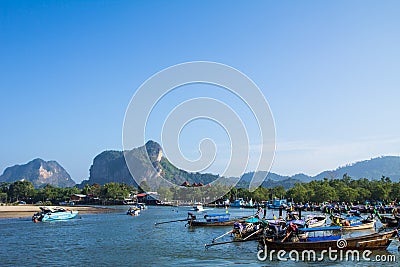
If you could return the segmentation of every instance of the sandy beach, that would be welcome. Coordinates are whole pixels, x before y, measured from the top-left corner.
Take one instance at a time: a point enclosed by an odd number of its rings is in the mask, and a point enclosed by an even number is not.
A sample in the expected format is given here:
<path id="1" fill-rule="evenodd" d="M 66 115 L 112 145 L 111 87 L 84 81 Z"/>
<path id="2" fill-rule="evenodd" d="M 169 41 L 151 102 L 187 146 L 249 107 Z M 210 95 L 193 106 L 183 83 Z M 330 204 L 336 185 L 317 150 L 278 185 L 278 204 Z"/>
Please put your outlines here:
<path id="1" fill-rule="evenodd" d="M 17 218 L 30 217 L 36 212 L 40 211 L 39 206 L 33 205 L 19 205 L 15 206 L 0 206 L 0 219 L 5 218 Z M 67 209 L 80 211 L 78 212 L 81 214 L 88 214 L 101 213 L 110 212 L 113 210 L 109 208 L 96 207 L 90 206 L 46 206 L 49 207 L 63 207 Z"/>

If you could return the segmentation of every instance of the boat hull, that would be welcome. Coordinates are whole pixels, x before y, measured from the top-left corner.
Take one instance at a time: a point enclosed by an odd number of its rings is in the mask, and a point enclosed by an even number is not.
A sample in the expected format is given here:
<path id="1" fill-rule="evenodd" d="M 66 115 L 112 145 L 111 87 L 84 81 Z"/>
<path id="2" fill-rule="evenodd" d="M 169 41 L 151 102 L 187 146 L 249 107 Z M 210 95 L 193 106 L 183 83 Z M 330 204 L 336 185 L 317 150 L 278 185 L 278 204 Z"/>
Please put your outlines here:
<path id="1" fill-rule="evenodd" d="M 375 224 L 375 221 L 370 221 L 372 222 L 364 223 L 359 225 L 351 226 L 342 226 L 343 230 L 349 231 L 352 230 L 361 230 L 370 229 L 374 228 Z"/>
<path id="2" fill-rule="evenodd" d="M 397 232 L 396 230 L 382 233 L 377 233 L 356 237 L 346 239 L 346 246 L 342 247 L 338 245 L 338 240 L 317 241 L 311 242 L 304 241 L 294 242 L 286 242 L 274 241 L 263 238 L 260 242 L 263 246 L 266 245 L 269 250 L 273 249 L 278 250 L 283 250 L 288 251 L 295 250 L 299 251 L 308 250 L 313 250 L 317 251 L 333 249 L 338 250 L 383 250 L 387 248 L 390 244 L 394 236 L 396 236 Z"/>
<path id="3" fill-rule="evenodd" d="M 61 220 L 66 220 L 75 218 L 78 214 L 78 211 L 64 211 L 66 212 L 61 212 L 49 213 L 45 214 L 41 220 L 43 222 L 47 222 Z"/>
<path id="4" fill-rule="evenodd" d="M 365 220 L 360 223 L 356 223 L 349 225 L 339 225 L 343 228 L 342 229 L 346 231 L 361 230 L 371 229 L 375 227 L 376 220 Z M 335 226 L 338 224 L 333 223 L 330 225 Z"/>
<path id="5" fill-rule="evenodd" d="M 237 222 L 244 223 L 246 219 L 250 218 L 249 217 L 246 217 L 242 218 L 233 220 L 229 220 L 220 222 L 209 222 L 205 221 L 189 220 L 188 223 L 189 226 L 198 227 L 205 227 L 224 226 L 233 226 L 235 222 Z"/>
<path id="6" fill-rule="evenodd" d="M 219 222 L 213 222 L 195 221 L 190 221 L 188 222 L 189 226 L 205 226 L 203 227 L 210 226 L 233 226 L 235 220 L 231 221 Z M 243 221 L 238 221 L 241 222 L 245 222 Z"/>

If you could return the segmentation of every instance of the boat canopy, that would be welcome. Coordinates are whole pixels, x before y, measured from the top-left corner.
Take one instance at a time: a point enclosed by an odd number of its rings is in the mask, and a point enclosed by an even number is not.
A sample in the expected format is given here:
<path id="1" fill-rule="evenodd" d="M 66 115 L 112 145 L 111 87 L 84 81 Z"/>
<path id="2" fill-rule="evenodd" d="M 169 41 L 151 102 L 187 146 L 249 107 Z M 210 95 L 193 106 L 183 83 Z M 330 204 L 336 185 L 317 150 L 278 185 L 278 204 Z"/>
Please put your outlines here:
<path id="1" fill-rule="evenodd" d="M 260 219 L 253 217 L 255 218 L 251 218 L 244 221 L 247 223 L 256 223 L 262 221 Z"/>

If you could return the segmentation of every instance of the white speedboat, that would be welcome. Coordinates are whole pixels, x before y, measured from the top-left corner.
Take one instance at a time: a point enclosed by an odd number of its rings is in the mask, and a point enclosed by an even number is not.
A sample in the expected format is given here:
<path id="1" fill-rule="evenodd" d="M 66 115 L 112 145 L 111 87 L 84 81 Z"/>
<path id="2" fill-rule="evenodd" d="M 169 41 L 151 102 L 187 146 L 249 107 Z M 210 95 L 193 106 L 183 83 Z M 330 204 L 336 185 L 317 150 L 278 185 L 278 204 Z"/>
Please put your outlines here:
<path id="1" fill-rule="evenodd" d="M 204 211 L 204 208 L 202 204 L 197 204 L 193 206 L 193 210 L 199 212 Z"/>
<path id="2" fill-rule="evenodd" d="M 325 225 L 327 219 L 325 215 L 307 215 L 307 216 L 305 220 L 306 223 L 309 228 L 321 227 Z"/>
<path id="3" fill-rule="evenodd" d="M 41 207 L 40 206 L 41 212 L 36 213 L 32 216 L 32 220 L 35 222 L 41 221 L 43 222 L 47 222 L 61 220 L 66 220 L 75 218 L 78 214 L 78 211 L 66 210 L 68 209 L 60 208 L 54 208 L 54 209 L 46 207 Z"/>

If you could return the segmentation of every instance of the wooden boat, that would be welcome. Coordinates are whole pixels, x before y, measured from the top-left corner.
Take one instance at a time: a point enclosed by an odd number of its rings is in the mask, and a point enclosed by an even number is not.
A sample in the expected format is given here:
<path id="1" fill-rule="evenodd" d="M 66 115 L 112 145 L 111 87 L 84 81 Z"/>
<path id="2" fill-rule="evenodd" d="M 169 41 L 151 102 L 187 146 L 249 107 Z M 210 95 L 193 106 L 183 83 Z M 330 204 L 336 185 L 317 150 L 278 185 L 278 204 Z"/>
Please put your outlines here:
<path id="1" fill-rule="evenodd" d="M 286 229 L 288 229 L 288 227 L 293 227 L 297 229 L 299 228 L 302 229 L 308 227 L 305 221 L 300 219 L 299 219 L 287 221 L 281 220 L 277 220 L 267 221 L 268 223 L 268 228 L 265 232 L 265 234 L 270 236 L 273 237 L 284 238 L 286 234 Z M 299 232 L 297 236 L 300 238 L 304 238 L 308 236 L 308 232 Z"/>
<path id="2" fill-rule="evenodd" d="M 188 221 L 187 225 L 192 227 L 199 226 L 233 226 L 234 223 L 238 221 L 240 222 L 244 222 L 245 220 L 249 218 L 250 217 L 246 217 L 231 219 L 229 213 L 221 214 L 208 214 L 204 215 L 204 220 L 198 220 L 196 216 L 191 213 L 188 213 Z"/>
<path id="3" fill-rule="evenodd" d="M 75 211 L 67 210 L 63 208 L 56 208 L 52 209 L 47 207 L 40 207 L 41 211 L 37 213 L 35 213 L 32 217 L 32 221 L 35 222 L 40 222 L 38 221 L 47 222 L 62 220 L 66 220 L 75 218 L 78 214 L 78 211 Z"/>
<path id="4" fill-rule="evenodd" d="M 283 242 L 280 240 L 274 240 L 270 238 L 264 237 L 259 241 L 262 246 L 266 246 L 270 250 L 283 250 L 287 251 L 296 250 L 296 251 L 311 250 L 319 251 L 332 249 L 337 250 L 373 250 L 386 249 L 390 244 L 392 240 L 397 234 L 397 230 L 394 230 L 386 232 L 376 233 L 355 237 L 351 237 L 343 240 L 341 235 L 333 235 L 322 237 L 307 237 L 306 239 L 295 242 Z M 307 228 L 308 231 L 317 230 L 321 231 L 321 228 Z M 324 227 L 323 231 L 333 227 Z"/>
<path id="5" fill-rule="evenodd" d="M 374 228 L 376 221 L 377 220 L 371 219 L 373 220 L 367 219 L 363 220 L 358 222 L 352 223 L 351 222 L 349 226 L 343 226 L 341 227 L 345 230 L 361 230 L 370 229 Z"/>
<path id="6" fill-rule="evenodd" d="M 340 226 L 345 230 L 349 231 L 354 230 L 361 230 L 370 229 L 374 228 L 376 221 L 375 219 L 365 219 L 361 217 L 357 216 L 350 216 L 343 218 L 337 217 L 339 216 L 334 216 L 332 220 L 332 221 L 331 225 L 336 226 Z"/>
<path id="7" fill-rule="evenodd" d="M 262 237 L 265 223 L 266 222 L 254 217 L 246 220 L 244 222 L 240 222 L 238 221 L 234 222 L 233 229 L 231 232 L 233 236 L 233 240 L 239 241 L 254 240 L 259 240 L 261 236 Z"/>
<path id="8" fill-rule="evenodd" d="M 265 228 L 268 224 L 265 220 L 260 219 L 256 217 L 252 217 L 247 219 L 243 222 L 238 221 L 234 222 L 233 229 L 225 233 L 220 236 L 213 239 L 211 244 L 205 244 L 205 248 L 208 248 L 212 246 L 227 244 L 229 243 L 244 242 L 255 240 L 260 240 L 263 236 Z M 216 243 L 215 241 L 227 235 L 231 235 L 232 239 L 233 240 L 220 242 Z"/>

